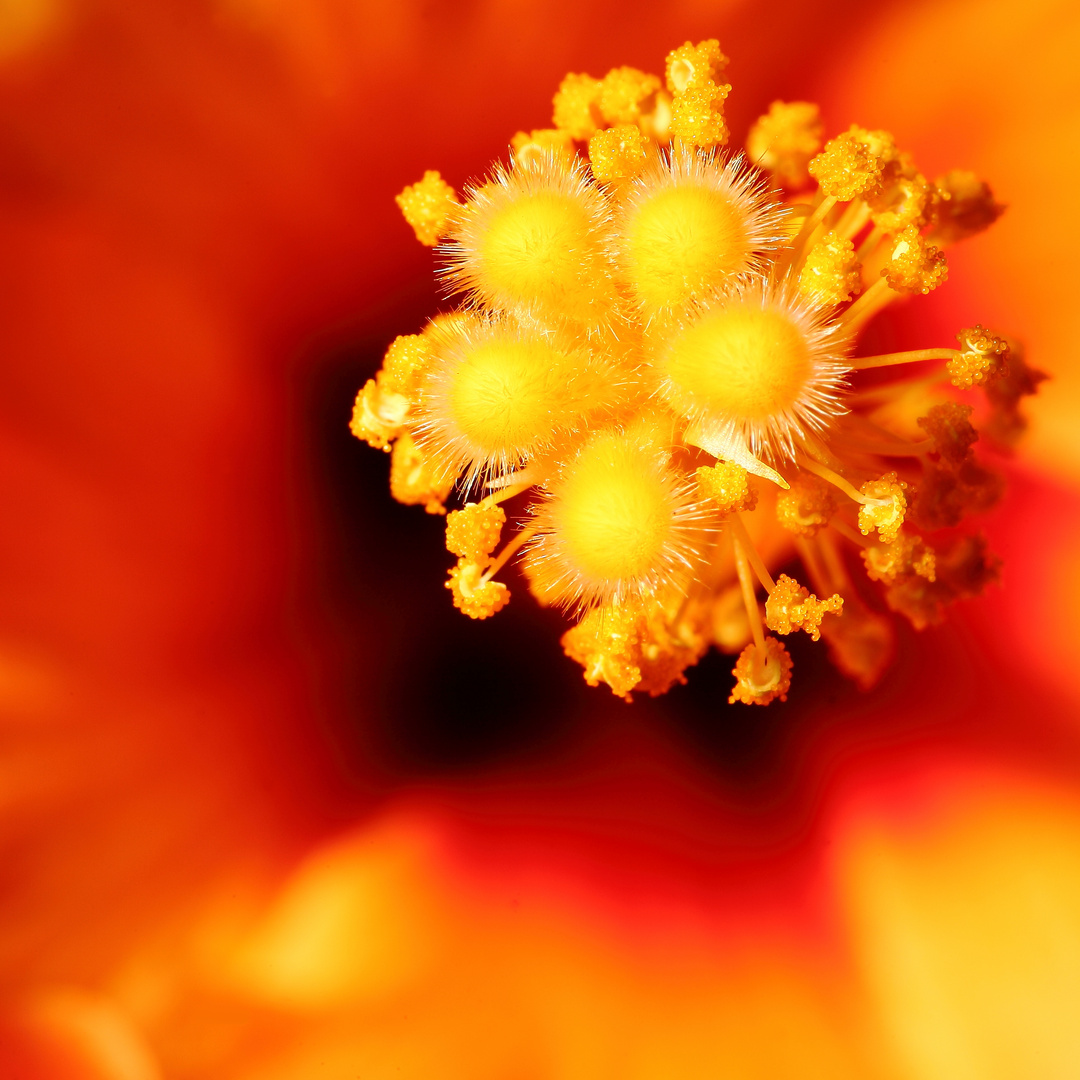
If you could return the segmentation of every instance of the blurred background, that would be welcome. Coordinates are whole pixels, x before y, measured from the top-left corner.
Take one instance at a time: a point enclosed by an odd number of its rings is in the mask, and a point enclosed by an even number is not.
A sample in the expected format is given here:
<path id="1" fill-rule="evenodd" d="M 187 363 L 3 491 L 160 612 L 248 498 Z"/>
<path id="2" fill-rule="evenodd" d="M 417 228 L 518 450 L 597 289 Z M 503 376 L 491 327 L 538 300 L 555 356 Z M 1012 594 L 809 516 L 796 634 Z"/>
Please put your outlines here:
<path id="1" fill-rule="evenodd" d="M 1067 194 L 1080 166 L 1080 8 L 1061 0 L 839 2 L 521 0 L 0 0 L 0 1074 L 23 1080 L 247 1080 L 787 1078 L 1076 1078 L 1080 1069 L 1080 687 L 1080 449 L 1076 298 L 1080 223 Z M 1029 362 L 1053 376 L 1028 407 L 1033 427 L 1008 471 L 1011 492 L 985 524 L 1005 564 L 1002 585 L 921 635 L 901 627 L 897 662 L 874 692 L 857 692 L 809 642 L 792 646 L 799 677 L 785 707 L 728 706 L 731 658 L 709 656 L 667 697 L 628 704 L 586 684 L 557 644 L 563 620 L 518 594 L 495 620 L 468 623 L 449 605 L 441 521 L 389 499 L 386 459 L 348 434 L 351 401 L 392 340 L 448 305 L 392 196 L 432 167 L 458 187 L 504 154 L 512 133 L 550 124 L 550 98 L 564 74 L 628 64 L 656 71 L 672 46 L 715 35 L 732 61 L 728 120 L 737 143 L 774 98 L 820 101 L 830 136 L 852 123 L 889 129 L 931 177 L 954 167 L 979 171 L 1010 210 L 992 231 L 951 252 L 948 286 L 888 314 L 876 331 L 897 348 L 939 345 L 976 320 L 1025 342 Z"/>

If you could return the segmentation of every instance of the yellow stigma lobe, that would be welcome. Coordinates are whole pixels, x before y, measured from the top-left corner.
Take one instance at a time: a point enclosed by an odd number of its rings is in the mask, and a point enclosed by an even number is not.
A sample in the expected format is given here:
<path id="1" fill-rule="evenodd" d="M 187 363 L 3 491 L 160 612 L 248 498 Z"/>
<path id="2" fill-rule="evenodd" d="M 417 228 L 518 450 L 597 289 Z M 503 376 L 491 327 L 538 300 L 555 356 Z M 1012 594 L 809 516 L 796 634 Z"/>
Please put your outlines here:
<path id="1" fill-rule="evenodd" d="M 483 306 L 554 324 L 573 323 L 591 328 L 610 318 L 614 293 L 607 251 L 610 212 L 605 197 L 587 177 L 584 165 L 567 168 L 554 158 L 541 156 L 523 161 L 509 172 L 498 170 L 494 180 L 473 191 L 450 234 L 448 277 L 454 284 L 468 289 Z"/>
<path id="2" fill-rule="evenodd" d="M 531 552 L 534 572 L 541 583 L 553 583 L 563 600 L 587 603 L 644 594 L 675 580 L 689 567 L 694 543 L 687 530 L 696 514 L 685 489 L 678 484 L 652 438 L 638 433 L 608 432 L 595 435 L 565 470 L 540 514 L 541 534 Z"/>
<path id="3" fill-rule="evenodd" d="M 738 158 L 722 163 L 710 153 L 682 150 L 653 163 L 633 184 L 619 217 L 621 275 L 646 315 L 681 309 L 719 289 L 736 276 L 757 268 L 765 252 L 779 245 L 785 213 Z"/>
<path id="4" fill-rule="evenodd" d="M 512 466 L 525 457 L 548 449 L 559 434 L 573 430 L 602 399 L 604 377 L 587 354 L 550 336 L 525 332 L 510 324 L 475 322 L 448 332 L 437 339 L 436 356 L 423 383 L 418 427 L 424 443 L 451 468 L 469 468 L 474 477 L 484 470 L 498 471 Z"/>
<path id="5" fill-rule="evenodd" d="M 559 490 L 555 518 L 571 558 L 591 579 L 618 581 L 639 578 L 648 573 L 669 538 L 674 522 L 675 507 L 669 483 L 636 448 L 617 439 L 599 441 L 580 457 L 573 472 Z"/>
<path id="6" fill-rule="evenodd" d="M 746 268 L 753 253 L 743 218 L 738 208 L 726 194 L 700 186 L 674 186 L 658 191 L 644 202 L 630 220 L 626 239 L 627 275 L 635 294 L 645 308 L 655 310 L 680 306 Z"/>
<path id="7" fill-rule="evenodd" d="M 587 215 L 572 197 L 556 193 L 536 193 L 522 198 L 506 207 L 492 219 L 481 249 L 481 258 L 496 288 L 517 303 L 527 303 L 534 298 L 549 309 L 561 307 L 579 318 L 588 318 L 591 298 L 580 296 L 578 288 L 580 251 L 589 246 L 589 223 Z"/>
<path id="8" fill-rule="evenodd" d="M 735 303 L 707 313 L 702 319 L 684 330 L 673 342 L 666 357 L 665 374 L 677 390 L 701 408 L 753 421 L 763 421 L 792 409 L 798 403 L 812 375 L 812 355 L 803 331 L 781 309 L 746 303 Z"/>

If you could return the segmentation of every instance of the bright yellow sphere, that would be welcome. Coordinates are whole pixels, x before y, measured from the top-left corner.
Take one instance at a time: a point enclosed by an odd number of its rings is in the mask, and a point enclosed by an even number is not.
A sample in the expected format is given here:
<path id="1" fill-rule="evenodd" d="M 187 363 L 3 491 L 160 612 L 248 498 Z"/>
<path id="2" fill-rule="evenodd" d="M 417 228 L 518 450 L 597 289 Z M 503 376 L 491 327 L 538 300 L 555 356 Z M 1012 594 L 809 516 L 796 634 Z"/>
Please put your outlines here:
<path id="1" fill-rule="evenodd" d="M 596 439 L 584 449 L 554 494 L 551 508 L 553 524 L 565 563 L 574 569 L 586 593 L 610 588 L 647 577 L 664 563 L 665 551 L 672 542 L 677 504 L 671 485 L 654 452 L 621 435 L 607 435 Z"/>
<path id="2" fill-rule="evenodd" d="M 603 253 L 593 233 L 593 225 L 587 205 L 570 194 L 553 190 L 519 194 L 491 211 L 479 240 L 476 265 L 471 272 L 479 290 L 486 299 L 510 310 L 525 309 L 555 319 L 563 317 L 587 323 L 600 320 L 610 299 L 609 275 Z"/>
<path id="3" fill-rule="evenodd" d="M 670 384 L 668 394 L 673 404 L 687 412 L 694 410 L 750 421 L 763 421 L 791 409 L 801 400 L 813 374 L 812 353 L 804 331 L 784 310 L 754 302 L 737 302 L 709 312 L 681 332 L 670 342 L 662 363 Z"/>
<path id="4" fill-rule="evenodd" d="M 682 184 L 662 188 L 650 194 L 630 214 L 624 230 L 624 271 L 631 288 L 646 311 L 676 308 L 723 285 L 729 278 L 747 269 L 754 251 L 743 213 L 730 194 L 700 184 Z"/>
<path id="5" fill-rule="evenodd" d="M 508 336 L 499 336 L 470 346 L 448 376 L 445 417 L 468 446 L 471 458 L 498 460 L 523 456 L 549 441 L 560 427 L 574 425 L 587 405 L 573 390 L 579 359 L 558 350 L 542 339 L 518 340 Z"/>

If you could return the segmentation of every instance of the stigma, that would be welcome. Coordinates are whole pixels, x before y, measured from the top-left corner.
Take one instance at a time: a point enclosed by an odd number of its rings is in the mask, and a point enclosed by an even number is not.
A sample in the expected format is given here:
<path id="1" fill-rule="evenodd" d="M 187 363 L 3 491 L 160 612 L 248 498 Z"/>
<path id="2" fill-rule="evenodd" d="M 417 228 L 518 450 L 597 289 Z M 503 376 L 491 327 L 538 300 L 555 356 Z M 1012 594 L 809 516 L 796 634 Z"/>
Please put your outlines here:
<path id="1" fill-rule="evenodd" d="M 861 345 L 864 330 L 881 312 L 947 286 L 949 247 L 990 227 L 1003 210 L 982 178 L 956 169 L 933 180 L 887 132 L 851 125 L 828 138 L 829 121 L 813 103 L 776 101 L 751 127 L 740 150 L 725 118 L 727 58 L 715 39 L 673 48 L 658 75 L 623 65 L 602 76 L 567 74 L 553 96 L 552 126 L 510 135 L 506 160 L 457 191 L 434 169 L 396 198 L 421 244 L 434 248 L 441 280 L 457 306 L 390 344 L 383 366 L 358 392 L 351 431 L 375 448 L 391 451 L 391 494 L 446 518 L 446 546 L 457 559 L 445 582 L 455 606 L 474 620 L 495 616 L 511 600 L 506 578 L 517 570 L 537 603 L 563 608 L 575 621 L 561 642 L 590 685 L 606 684 L 619 697 L 664 693 L 712 648 L 735 655 L 731 704 L 783 703 L 792 691 L 793 660 L 782 638 L 804 630 L 864 690 L 887 671 L 896 616 L 919 628 L 942 620 L 950 603 L 975 596 L 996 580 L 999 564 L 972 522 L 1000 497 L 1003 482 L 981 459 L 986 446 L 1012 448 L 1025 426 L 1021 404 L 1044 377 L 1026 364 L 1016 343 L 979 325 L 957 329 L 955 345 L 930 341 L 910 352 L 872 354 Z"/>

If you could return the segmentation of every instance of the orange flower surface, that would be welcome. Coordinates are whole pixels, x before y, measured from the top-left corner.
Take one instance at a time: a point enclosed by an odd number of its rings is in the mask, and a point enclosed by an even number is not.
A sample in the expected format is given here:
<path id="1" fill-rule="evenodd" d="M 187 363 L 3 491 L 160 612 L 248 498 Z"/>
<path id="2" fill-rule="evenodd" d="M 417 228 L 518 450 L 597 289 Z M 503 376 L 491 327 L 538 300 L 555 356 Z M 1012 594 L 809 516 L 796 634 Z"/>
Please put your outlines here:
<path id="1" fill-rule="evenodd" d="M 1080 228 L 1058 194 L 1076 151 L 1078 14 L 1064 3 L 773 5 L 736 2 L 379 4 L 356 0 L 20 0 L 0 8 L 4 358 L 0 634 L 0 780 L 4 884 L 0 897 L 0 1076 L 31 1080 L 332 1080 L 392 1078 L 1071 1077 L 1080 1072 L 1073 1018 L 1080 1003 L 1080 811 L 1076 690 L 1080 447 L 1071 418 L 1080 396 L 1071 311 Z M 759 711 L 727 704 L 732 660 L 706 655 L 688 684 L 630 706 L 586 686 L 558 648 L 559 615 L 514 602 L 490 620 L 463 622 L 440 582 L 444 519 L 386 498 L 387 461 L 347 432 L 353 400 L 396 337 L 439 310 L 430 254 L 412 238 L 393 197 L 435 169 L 454 192 L 508 153 L 554 161 L 574 144 L 554 135 L 551 96 L 567 72 L 609 72 L 606 123 L 591 155 L 605 184 L 639 167 L 643 71 L 666 83 L 685 131 L 740 146 L 774 102 L 818 101 L 829 138 L 852 123 L 890 131 L 930 178 L 957 168 L 988 179 L 1006 212 L 992 229 L 950 249 L 948 284 L 875 315 L 855 356 L 926 349 L 988 319 L 1052 379 L 1023 405 L 1031 426 L 1014 455 L 994 458 L 1008 492 L 981 520 L 1003 580 L 926 630 L 899 626 L 894 662 L 871 691 L 814 662 L 812 633 L 785 638 L 797 672 L 784 702 Z M 828 628 L 786 565 L 776 564 L 770 624 Z M 949 439 L 939 456 L 966 458 L 964 415 L 922 412 L 910 439 Z M 487 557 L 502 523 L 493 512 L 447 531 L 458 558 Z M 561 98 L 561 129 L 582 140 L 580 98 L 592 85 L 579 79 Z M 412 215 L 446 210 L 448 191 L 432 178 L 414 194 Z M 771 167 L 780 183 L 816 153 L 796 138 Z M 705 479 L 737 503 L 744 477 L 733 471 Z M 839 289 L 846 279 L 822 250 L 818 278 Z M 928 568 L 915 537 L 894 558 Z M 895 570 L 887 552 L 867 560 L 879 580 Z M 808 492 L 800 519 L 827 512 Z"/>

